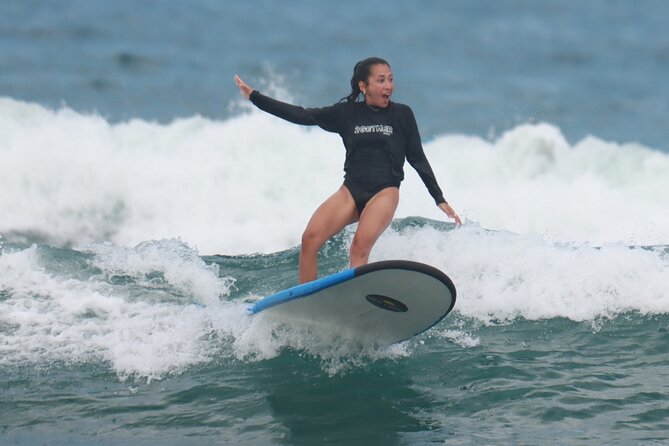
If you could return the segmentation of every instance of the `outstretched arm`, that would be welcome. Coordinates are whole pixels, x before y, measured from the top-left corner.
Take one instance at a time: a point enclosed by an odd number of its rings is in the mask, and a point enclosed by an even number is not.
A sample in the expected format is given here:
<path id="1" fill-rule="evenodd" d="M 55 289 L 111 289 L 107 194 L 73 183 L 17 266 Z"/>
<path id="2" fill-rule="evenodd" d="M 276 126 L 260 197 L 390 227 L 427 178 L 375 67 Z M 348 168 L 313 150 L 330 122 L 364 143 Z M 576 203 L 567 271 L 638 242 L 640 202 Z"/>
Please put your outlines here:
<path id="1" fill-rule="evenodd" d="M 412 111 L 407 106 L 407 118 L 409 121 L 409 127 L 410 139 L 407 154 L 407 159 L 417 172 L 440 209 L 450 218 L 454 220 L 457 225 L 461 225 L 462 222 L 459 216 L 444 198 L 433 171 L 425 155 L 422 145 L 416 121 Z"/>
<path id="2" fill-rule="evenodd" d="M 234 75 L 234 80 L 242 95 L 260 109 L 281 118 L 293 123 L 303 125 L 317 125 L 325 130 L 338 133 L 340 129 L 340 124 L 341 108 L 336 105 L 327 107 L 317 108 L 306 108 L 294 105 L 271 98 L 262 94 L 248 85 L 238 75 Z"/>

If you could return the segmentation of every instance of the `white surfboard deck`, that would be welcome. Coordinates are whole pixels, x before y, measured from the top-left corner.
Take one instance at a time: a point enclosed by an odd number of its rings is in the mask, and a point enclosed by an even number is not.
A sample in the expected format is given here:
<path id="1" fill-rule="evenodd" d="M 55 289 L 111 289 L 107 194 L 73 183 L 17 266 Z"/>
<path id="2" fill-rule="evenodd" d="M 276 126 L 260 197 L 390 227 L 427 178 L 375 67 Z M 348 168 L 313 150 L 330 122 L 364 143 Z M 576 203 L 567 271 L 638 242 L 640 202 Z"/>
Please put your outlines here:
<path id="1" fill-rule="evenodd" d="M 341 336 L 379 344 L 392 344 L 408 339 L 434 326 L 452 310 L 456 300 L 456 289 L 448 276 L 436 268 L 417 262 L 398 260 L 391 260 L 372 263 L 348 270 L 288 289 L 260 300 L 247 309 L 250 315 L 263 313 L 287 324 L 300 324 L 318 328 Z"/>

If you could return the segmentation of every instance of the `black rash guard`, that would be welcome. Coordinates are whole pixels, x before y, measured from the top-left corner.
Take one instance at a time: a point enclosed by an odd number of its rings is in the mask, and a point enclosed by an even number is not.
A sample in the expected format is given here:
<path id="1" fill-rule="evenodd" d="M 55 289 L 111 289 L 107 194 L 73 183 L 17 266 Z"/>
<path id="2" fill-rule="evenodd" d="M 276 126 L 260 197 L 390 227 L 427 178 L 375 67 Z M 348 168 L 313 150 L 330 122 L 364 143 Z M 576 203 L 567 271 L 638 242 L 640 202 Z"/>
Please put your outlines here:
<path id="1" fill-rule="evenodd" d="M 398 187 L 404 178 L 403 166 L 406 159 L 417 172 L 437 204 L 445 202 L 443 195 L 424 152 L 415 118 L 409 106 L 392 102 L 388 107 L 380 109 L 372 108 L 364 102 L 343 102 L 330 106 L 319 108 L 304 108 L 279 101 L 264 95 L 254 89 L 250 96 L 252 103 L 262 110 L 293 123 L 303 125 L 316 125 L 323 129 L 340 135 L 346 149 L 345 170 L 345 183 L 368 190 L 379 190 L 384 187 L 393 186 Z"/>

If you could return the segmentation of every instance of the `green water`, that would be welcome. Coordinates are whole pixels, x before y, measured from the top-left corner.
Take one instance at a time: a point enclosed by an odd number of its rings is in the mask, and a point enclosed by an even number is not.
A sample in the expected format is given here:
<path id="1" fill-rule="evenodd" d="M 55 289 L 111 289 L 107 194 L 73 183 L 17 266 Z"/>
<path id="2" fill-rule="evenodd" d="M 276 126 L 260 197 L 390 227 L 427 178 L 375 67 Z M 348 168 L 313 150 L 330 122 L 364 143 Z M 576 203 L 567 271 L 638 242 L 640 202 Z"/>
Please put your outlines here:
<path id="1" fill-rule="evenodd" d="M 410 342 L 406 356 L 374 361 L 343 357 L 352 365 L 334 376 L 326 373 L 321 359 L 290 349 L 269 360 L 252 363 L 221 358 L 151 382 L 140 380 L 121 381 L 105 364 L 58 364 L 2 369 L 2 436 L 6 444 L 55 444 L 65 439 L 74 444 L 149 444 L 154 441 L 166 444 L 325 444 L 547 444 L 634 444 L 642 442 L 661 444 L 669 439 L 669 370 L 667 363 L 669 318 L 631 315 L 602 323 L 596 330 L 589 324 L 558 320 L 536 322 L 522 321 L 498 327 L 478 327 L 456 317 L 439 329 Z M 450 329 L 463 330 L 478 338 L 478 345 L 466 348 L 449 341 L 442 333 Z"/>
<path id="2" fill-rule="evenodd" d="M 296 284 L 297 248 L 271 254 L 235 256 L 202 256 L 177 240 L 147 242 L 132 248 L 97 245 L 78 250 L 5 241 L 0 258 L 0 443 L 4 445 L 65 444 L 168 444 L 310 445 L 319 444 L 374 445 L 450 444 L 597 445 L 666 444 L 669 440 L 669 314 L 663 310 L 666 247 L 622 248 L 556 247 L 502 233 L 457 231 L 422 219 L 396 221 L 391 235 L 430 256 L 421 239 L 467 241 L 472 261 L 463 255 L 440 267 L 449 270 L 459 292 L 455 310 L 433 329 L 401 344 L 388 347 L 353 346 L 337 339 L 315 341 L 299 332 L 256 324 L 244 312 L 250 301 Z M 534 270 L 531 260 L 506 279 L 502 261 L 489 260 L 499 246 L 554 257 L 556 270 L 565 256 L 575 278 L 584 277 L 583 257 L 594 275 L 574 297 L 541 265 Z M 349 232 L 333 238 L 321 253 L 322 275 L 346 268 Z M 629 274 L 604 276 L 611 264 L 624 264 Z M 623 296 L 624 289 L 637 288 L 637 296 Z M 545 312 L 533 318 L 525 316 L 538 308 Z M 486 256 L 474 258 L 476 248 Z M 658 275 L 648 276 L 659 264 Z"/>

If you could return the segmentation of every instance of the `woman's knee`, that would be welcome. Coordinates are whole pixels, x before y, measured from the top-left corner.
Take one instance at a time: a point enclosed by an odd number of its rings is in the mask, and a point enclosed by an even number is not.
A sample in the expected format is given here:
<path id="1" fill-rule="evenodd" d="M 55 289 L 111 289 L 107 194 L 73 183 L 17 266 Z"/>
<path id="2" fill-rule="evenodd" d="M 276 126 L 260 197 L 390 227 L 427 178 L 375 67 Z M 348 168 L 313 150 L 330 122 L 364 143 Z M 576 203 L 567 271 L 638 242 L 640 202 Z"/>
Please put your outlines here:
<path id="1" fill-rule="evenodd" d="M 302 233 L 301 245 L 303 251 L 318 251 L 324 242 L 325 241 L 319 231 L 309 227 Z"/>
<path id="2" fill-rule="evenodd" d="M 350 249 L 350 253 L 351 257 L 365 257 L 369 256 L 375 240 L 363 236 L 358 233 L 357 232 L 352 241 Z"/>

